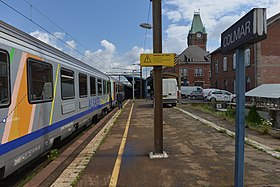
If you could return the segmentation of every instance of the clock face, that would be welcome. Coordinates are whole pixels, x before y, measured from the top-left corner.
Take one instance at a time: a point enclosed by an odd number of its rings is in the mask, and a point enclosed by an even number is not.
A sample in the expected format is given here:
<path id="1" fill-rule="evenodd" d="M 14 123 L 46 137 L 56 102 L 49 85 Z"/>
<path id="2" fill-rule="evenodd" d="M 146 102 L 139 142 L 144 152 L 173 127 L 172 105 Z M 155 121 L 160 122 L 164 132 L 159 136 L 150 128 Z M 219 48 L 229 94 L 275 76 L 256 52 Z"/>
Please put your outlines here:
<path id="1" fill-rule="evenodd" d="M 201 38 L 199 37 L 201 37 L 201 33 L 197 33 L 197 37 Z"/>

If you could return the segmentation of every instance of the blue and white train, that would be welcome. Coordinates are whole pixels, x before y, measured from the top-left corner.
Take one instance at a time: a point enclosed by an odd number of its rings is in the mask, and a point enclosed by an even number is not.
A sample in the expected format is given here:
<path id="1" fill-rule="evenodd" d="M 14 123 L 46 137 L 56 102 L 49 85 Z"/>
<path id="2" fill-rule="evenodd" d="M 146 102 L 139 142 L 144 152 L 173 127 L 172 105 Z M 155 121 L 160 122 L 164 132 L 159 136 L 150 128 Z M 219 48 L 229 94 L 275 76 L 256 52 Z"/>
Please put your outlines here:
<path id="1" fill-rule="evenodd" d="M 44 43 L 25 33 L 1 21 L 0 22 L 0 172 L 1 178 L 4 178 L 51 148 L 54 142 L 58 142 L 68 136 L 74 131 L 89 123 L 94 117 L 108 110 L 112 107 L 116 105 L 116 89 L 120 90 L 120 83 L 112 79 L 105 74 L 90 66 L 72 57 L 49 45 Z"/>

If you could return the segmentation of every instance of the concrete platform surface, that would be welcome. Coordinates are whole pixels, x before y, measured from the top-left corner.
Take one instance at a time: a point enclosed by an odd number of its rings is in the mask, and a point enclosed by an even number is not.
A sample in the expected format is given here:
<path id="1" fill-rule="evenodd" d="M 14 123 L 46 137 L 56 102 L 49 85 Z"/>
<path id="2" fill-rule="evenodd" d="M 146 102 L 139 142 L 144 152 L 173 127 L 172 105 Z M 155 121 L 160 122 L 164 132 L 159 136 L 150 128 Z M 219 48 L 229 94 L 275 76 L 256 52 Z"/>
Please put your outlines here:
<path id="1" fill-rule="evenodd" d="M 168 158 L 162 159 L 150 159 L 148 154 L 154 150 L 154 118 L 154 111 L 151 101 L 141 100 L 136 100 L 134 107 L 131 113 L 131 119 L 129 125 L 127 122 L 133 104 L 131 100 L 122 111 L 112 128 L 87 166 L 77 182 L 76 186 L 114 186 L 113 182 L 116 181 L 116 186 L 140 187 L 147 186 L 155 187 L 162 186 L 174 186 L 176 187 L 185 186 L 234 186 L 234 169 L 235 139 L 222 132 L 220 132 L 185 114 L 174 108 L 164 108 L 163 116 L 165 121 L 164 130 L 163 150 L 168 154 Z M 244 186 L 280 186 L 280 160 L 250 146 L 245 145 L 245 165 Z M 280 140 L 270 138 L 269 144 L 274 141 L 278 144 Z M 119 172 L 113 173 L 119 166 Z M 116 163 L 116 160 L 122 161 Z M 119 153 L 123 150 L 123 154 Z"/>

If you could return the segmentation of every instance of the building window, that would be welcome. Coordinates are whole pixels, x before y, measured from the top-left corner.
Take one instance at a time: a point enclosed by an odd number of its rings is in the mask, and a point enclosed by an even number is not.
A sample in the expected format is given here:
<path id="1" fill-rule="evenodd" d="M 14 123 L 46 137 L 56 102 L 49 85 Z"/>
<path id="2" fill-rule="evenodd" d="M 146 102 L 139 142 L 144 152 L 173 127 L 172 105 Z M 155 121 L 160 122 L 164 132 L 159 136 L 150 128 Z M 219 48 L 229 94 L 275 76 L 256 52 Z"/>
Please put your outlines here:
<path id="1" fill-rule="evenodd" d="M 233 80 L 233 93 L 236 93 L 236 80 Z"/>
<path id="2" fill-rule="evenodd" d="M 53 97 L 53 75 L 52 70 L 53 72 L 52 66 L 51 64 L 33 59 L 29 58 L 28 61 L 28 71 L 27 69 L 28 75 L 28 94 L 29 102 L 32 103 L 44 102 L 48 101 L 52 101 Z"/>
<path id="3" fill-rule="evenodd" d="M 8 53 L 4 52 L 5 51 L 0 51 L 0 107 L 6 107 L 10 104 L 11 96 L 10 98 L 9 75 L 9 58 Z"/>
<path id="4" fill-rule="evenodd" d="M 232 60 L 233 64 L 233 68 L 235 71 L 236 67 L 236 53 L 234 53 L 233 56 L 233 62 Z"/>
<path id="5" fill-rule="evenodd" d="M 224 80 L 223 83 L 224 90 L 227 90 L 227 80 Z"/>
<path id="6" fill-rule="evenodd" d="M 227 71 L 227 57 L 224 57 L 223 60 L 223 71 Z"/>
<path id="7" fill-rule="evenodd" d="M 215 81 L 215 86 L 213 87 L 218 88 L 218 81 Z"/>
<path id="8" fill-rule="evenodd" d="M 186 61 L 190 62 L 194 62 L 194 58 L 188 58 L 188 60 Z"/>
<path id="9" fill-rule="evenodd" d="M 100 79 L 99 78 L 97 82 L 98 86 L 98 95 L 102 95 L 102 80 Z"/>
<path id="10" fill-rule="evenodd" d="M 250 49 L 246 49 L 244 53 L 244 60 L 245 66 L 250 66 Z"/>
<path id="11" fill-rule="evenodd" d="M 203 76 L 203 69 L 201 68 L 196 68 L 194 74 L 196 76 Z"/>
<path id="12" fill-rule="evenodd" d="M 82 97 L 87 97 L 87 75 L 85 74 L 79 73 L 79 95 L 82 99 Z"/>
<path id="13" fill-rule="evenodd" d="M 246 77 L 246 87 L 245 91 L 247 92 L 247 91 L 251 90 L 251 82 L 250 77 Z"/>
<path id="14" fill-rule="evenodd" d="M 215 62 L 215 73 L 218 74 L 219 73 L 218 66 L 218 62 L 219 61 Z"/>
<path id="15" fill-rule="evenodd" d="M 188 69 L 186 68 L 182 68 L 180 69 L 181 71 L 181 77 L 187 77 L 187 75 Z"/>
<path id="16" fill-rule="evenodd" d="M 90 92 L 91 96 L 95 96 L 96 94 L 96 78 L 94 77 L 90 77 Z"/>
<path id="17" fill-rule="evenodd" d="M 63 100 L 70 99 L 74 98 L 75 97 L 74 80 L 74 71 L 62 68 L 61 71 L 61 95 Z"/>

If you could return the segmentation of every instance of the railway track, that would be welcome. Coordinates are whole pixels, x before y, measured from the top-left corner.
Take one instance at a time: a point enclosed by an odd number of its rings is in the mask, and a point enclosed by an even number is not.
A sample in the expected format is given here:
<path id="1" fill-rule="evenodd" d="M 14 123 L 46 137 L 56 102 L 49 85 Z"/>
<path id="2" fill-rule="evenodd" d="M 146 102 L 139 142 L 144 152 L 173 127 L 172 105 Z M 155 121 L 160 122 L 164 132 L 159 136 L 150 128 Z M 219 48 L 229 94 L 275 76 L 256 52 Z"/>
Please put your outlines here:
<path id="1" fill-rule="evenodd" d="M 32 186 L 32 184 L 40 184 L 40 186 L 50 186 L 52 183 L 71 162 L 83 149 L 90 141 L 102 128 L 112 117 L 116 113 L 117 109 L 114 109 L 106 115 L 101 117 L 101 119 L 90 125 L 77 131 L 67 138 L 54 146 L 51 150 L 57 149 L 59 154 L 55 160 L 51 162 L 48 156 L 51 152 L 46 152 L 45 154 L 38 158 L 34 160 L 23 168 L 17 171 L 4 179 L 0 180 L 0 186 Z"/>

